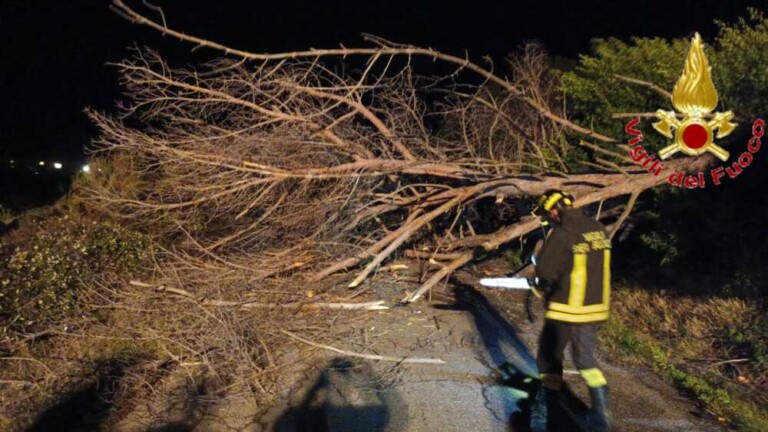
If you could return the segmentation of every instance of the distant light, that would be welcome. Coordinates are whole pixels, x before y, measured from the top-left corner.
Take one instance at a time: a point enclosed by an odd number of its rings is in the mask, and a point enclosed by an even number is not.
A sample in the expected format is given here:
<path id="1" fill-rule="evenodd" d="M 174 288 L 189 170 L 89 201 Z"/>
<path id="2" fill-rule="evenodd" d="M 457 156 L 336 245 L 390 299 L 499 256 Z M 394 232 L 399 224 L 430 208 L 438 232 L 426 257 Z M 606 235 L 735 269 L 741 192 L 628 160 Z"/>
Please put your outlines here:
<path id="1" fill-rule="evenodd" d="M 43 161 L 41 161 L 37 164 L 40 166 L 44 166 L 45 164 L 45 162 Z"/>
<path id="2" fill-rule="evenodd" d="M 82 167 L 82 172 L 85 173 L 89 173 L 91 170 L 90 166 L 87 164 Z"/>
<path id="3" fill-rule="evenodd" d="M 62 164 L 58 162 L 54 162 L 53 167 L 54 165 L 54 168 L 58 170 L 61 169 L 62 169 L 63 165 Z"/>
<path id="4" fill-rule="evenodd" d="M 10 164 L 14 164 L 15 162 L 15 160 L 10 160 Z"/>

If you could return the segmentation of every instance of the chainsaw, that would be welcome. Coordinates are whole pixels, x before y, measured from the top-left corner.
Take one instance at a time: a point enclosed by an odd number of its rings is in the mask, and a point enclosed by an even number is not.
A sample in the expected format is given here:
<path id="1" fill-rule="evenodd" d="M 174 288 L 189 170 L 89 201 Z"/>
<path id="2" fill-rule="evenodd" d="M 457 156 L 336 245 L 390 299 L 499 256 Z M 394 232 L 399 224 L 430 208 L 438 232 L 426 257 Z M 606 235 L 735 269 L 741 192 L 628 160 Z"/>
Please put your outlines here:
<path id="1" fill-rule="evenodd" d="M 481 278 L 479 281 L 480 285 L 490 288 L 497 288 L 507 290 L 524 290 L 528 291 L 525 301 L 525 308 L 528 320 L 532 323 L 536 321 L 536 317 L 533 311 L 532 303 L 534 297 L 542 298 L 535 288 L 539 287 L 539 278 L 533 277 L 515 276 L 530 266 L 535 267 L 537 263 L 535 254 L 539 250 L 532 252 L 529 258 L 519 268 L 512 272 L 512 276 Z"/>
<path id="2" fill-rule="evenodd" d="M 535 284 L 535 278 L 517 277 L 497 277 L 495 278 L 481 278 L 479 282 L 483 286 L 491 288 L 498 288 L 510 290 L 530 290 Z"/>
<path id="3" fill-rule="evenodd" d="M 510 290 L 529 290 L 536 286 L 538 282 L 538 278 L 530 277 L 514 276 L 530 265 L 536 266 L 536 259 L 535 255 L 531 255 L 530 260 L 513 272 L 513 276 L 502 277 L 480 278 L 479 283 L 483 286 L 493 288 L 498 288 Z"/>
<path id="4" fill-rule="evenodd" d="M 534 297 L 542 299 L 542 295 L 538 289 L 539 285 L 539 279 L 535 277 L 530 277 L 522 276 L 519 274 L 531 266 L 535 268 L 537 264 L 536 256 L 541 250 L 548 236 L 547 234 L 552 227 L 547 220 L 542 220 L 539 232 L 534 233 L 529 239 L 534 240 L 538 237 L 536 242 L 528 257 L 521 266 L 511 273 L 511 276 L 499 277 L 480 278 L 479 282 L 481 286 L 492 288 L 497 288 L 507 290 L 523 290 L 527 291 L 525 302 L 525 307 L 529 322 L 534 322 L 536 318 L 532 310 L 532 303 Z M 540 217 L 535 208 L 531 210 L 531 214 L 536 217 Z M 536 272 L 530 272 L 532 275 Z"/>

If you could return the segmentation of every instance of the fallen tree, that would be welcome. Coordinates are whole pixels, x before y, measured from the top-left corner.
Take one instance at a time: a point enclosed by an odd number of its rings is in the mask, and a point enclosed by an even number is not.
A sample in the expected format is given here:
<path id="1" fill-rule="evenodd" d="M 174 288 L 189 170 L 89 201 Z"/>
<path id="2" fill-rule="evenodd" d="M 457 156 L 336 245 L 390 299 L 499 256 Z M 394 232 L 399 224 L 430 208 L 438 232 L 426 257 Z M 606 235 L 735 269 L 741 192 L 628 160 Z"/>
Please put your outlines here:
<path id="1" fill-rule="evenodd" d="M 366 36 L 371 48 L 345 48 L 273 54 L 248 53 L 176 31 L 135 11 L 120 0 L 112 5 L 122 16 L 185 42 L 220 51 L 226 56 L 196 68 L 173 69 L 156 51 L 136 50 L 133 58 L 117 64 L 129 99 L 118 117 L 89 112 L 102 133 L 95 151 L 111 161 L 116 179 L 92 183 L 91 197 L 100 208 L 129 223 L 139 224 L 162 240 L 170 274 L 200 288 L 228 283 L 251 289 L 261 280 L 295 274 L 313 283 L 340 272 L 360 269 L 348 286 L 356 287 L 397 252 L 412 250 L 441 262 L 442 268 L 420 288 L 422 292 L 471 260 L 474 248 L 495 249 L 534 230 L 539 222 L 513 209 L 506 219 L 498 217 L 495 205 L 523 200 L 552 188 L 568 189 L 582 206 L 628 195 L 631 204 L 642 191 L 662 183 L 668 173 L 708 163 L 707 158 L 673 160 L 658 177 L 632 165 L 618 140 L 572 123 L 561 108 L 553 79 L 548 77 L 546 56 L 533 45 L 509 61 L 512 78 L 503 78 L 465 58 Z M 420 56 L 457 67 L 449 76 L 427 78 L 417 75 L 412 60 Z M 338 73 L 331 62 L 362 57 L 361 70 Z M 633 207 L 612 199 L 611 206 L 625 206 L 615 231 Z M 574 149 L 587 151 L 591 156 L 573 160 Z"/>

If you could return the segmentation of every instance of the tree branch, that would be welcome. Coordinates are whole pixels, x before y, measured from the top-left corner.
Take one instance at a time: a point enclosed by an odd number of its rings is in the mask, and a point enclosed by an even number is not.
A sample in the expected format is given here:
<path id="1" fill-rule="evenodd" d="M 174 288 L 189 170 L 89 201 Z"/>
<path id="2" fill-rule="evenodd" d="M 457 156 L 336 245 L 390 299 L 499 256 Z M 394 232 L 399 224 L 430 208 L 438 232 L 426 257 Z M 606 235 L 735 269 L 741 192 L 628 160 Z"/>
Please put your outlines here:
<path id="1" fill-rule="evenodd" d="M 615 78 L 621 81 L 629 83 L 636 84 L 649 88 L 655 91 L 666 98 L 671 100 L 672 94 L 664 89 L 650 82 L 617 74 L 614 74 Z"/>
<path id="2" fill-rule="evenodd" d="M 390 361 L 400 363 L 433 364 L 445 364 L 445 361 L 439 359 L 427 358 L 409 357 L 405 356 L 401 357 L 387 356 L 367 354 L 358 353 L 344 350 L 328 345 L 320 344 L 306 339 L 286 330 L 280 330 L 280 332 L 296 340 L 311 346 L 331 351 L 343 355 L 377 361 Z"/>
<path id="3" fill-rule="evenodd" d="M 457 65 L 461 68 L 469 70 L 502 87 L 514 95 L 523 99 L 539 114 L 578 133 L 606 142 L 615 142 L 615 139 L 578 125 L 553 113 L 539 103 L 528 97 L 518 88 L 505 79 L 499 78 L 491 72 L 471 62 L 467 59 L 441 53 L 436 50 L 413 47 L 358 48 L 320 49 L 273 54 L 259 54 L 231 48 L 224 45 L 170 29 L 139 14 L 130 8 L 121 0 L 113 0 L 113 6 L 120 14 L 136 24 L 149 26 L 162 33 L 193 44 L 219 50 L 226 54 L 257 61 L 274 61 L 303 58 L 317 58 L 327 56 L 344 57 L 356 55 L 374 56 L 389 55 L 424 56 L 437 60 L 442 60 Z M 381 44 L 381 39 L 376 41 Z"/>

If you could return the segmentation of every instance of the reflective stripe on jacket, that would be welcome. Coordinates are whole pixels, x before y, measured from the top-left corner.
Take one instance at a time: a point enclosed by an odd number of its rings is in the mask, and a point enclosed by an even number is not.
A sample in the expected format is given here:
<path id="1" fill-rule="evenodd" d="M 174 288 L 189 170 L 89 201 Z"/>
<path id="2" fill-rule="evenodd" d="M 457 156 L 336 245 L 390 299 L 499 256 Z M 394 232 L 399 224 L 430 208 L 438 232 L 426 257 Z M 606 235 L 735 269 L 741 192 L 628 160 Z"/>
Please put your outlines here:
<path id="1" fill-rule="evenodd" d="M 537 276 L 551 285 L 552 289 L 547 298 L 547 307 L 546 318 L 554 320 L 575 323 L 597 322 L 607 320 L 609 315 L 611 245 L 604 226 L 586 215 L 579 209 L 566 209 L 561 214 L 562 223 L 555 226 L 539 255 L 536 270 Z"/>

